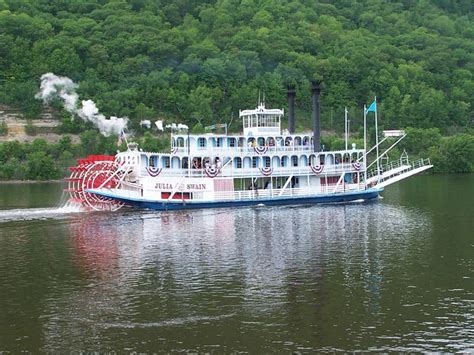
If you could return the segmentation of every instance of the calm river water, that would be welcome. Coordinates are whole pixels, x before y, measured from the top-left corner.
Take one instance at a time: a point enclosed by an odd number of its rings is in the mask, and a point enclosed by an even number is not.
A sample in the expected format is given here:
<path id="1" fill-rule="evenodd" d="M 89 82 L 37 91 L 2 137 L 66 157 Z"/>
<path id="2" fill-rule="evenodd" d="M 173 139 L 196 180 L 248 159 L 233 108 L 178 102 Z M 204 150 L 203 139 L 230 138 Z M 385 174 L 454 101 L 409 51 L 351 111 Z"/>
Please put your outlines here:
<path id="1" fill-rule="evenodd" d="M 303 207 L 265 207 L 164 213 L 124 210 L 114 213 L 77 213 L 60 207 L 62 185 L 58 184 L 0 184 L 0 352 L 107 351 L 128 352 L 177 351 L 198 352 L 249 352 L 256 353 L 334 351 L 474 351 L 474 175 L 448 176 L 417 176 L 387 189 L 377 202 Z"/>

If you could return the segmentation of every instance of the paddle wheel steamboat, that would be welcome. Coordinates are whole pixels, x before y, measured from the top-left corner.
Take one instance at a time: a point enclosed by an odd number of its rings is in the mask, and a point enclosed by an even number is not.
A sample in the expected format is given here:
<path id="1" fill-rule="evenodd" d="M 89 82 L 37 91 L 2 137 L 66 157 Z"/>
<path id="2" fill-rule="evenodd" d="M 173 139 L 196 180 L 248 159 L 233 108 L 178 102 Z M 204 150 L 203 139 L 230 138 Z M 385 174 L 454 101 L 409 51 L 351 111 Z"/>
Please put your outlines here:
<path id="1" fill-rule="evenodd" d="M 171 134 L 171 151 L 164 153 L 141 151 L 135 143 L 128 143 L 128 150 L 113 156 L 92 156 L 78 161 L 78 166 L 70 168 L 72 174 L 67 178 L 70 201 L 91 210 L 104 210 L 113 211 L 125 206 L 162 210 L 242 206 L 334 203 L 376 199 L 386 186 L 433 167 L 427 158 L 410 163 L 406 156 L 384 166 L 380 163 L 387 154 L 406 134 L 402 131 L 384 131 L 382 139 L 368 151 L 366 144 L 367 140 L 364 136 L 364 147 L 353 146 L 340 151 L 325 151 L 321 148 L 320 131 L 319 84 L 312 83 L 313 133 L 295 133 L 294 88 L 289 88 L 288 95 L 289 105 L 288 132 L 282 132 L 281 123 L 284 111 L 280 109 L 268 109 L 261 102 L 256 109 L 240 111 L 239 115 L 242 120 L 243 132 L 239 135 L 217 134 L 192 134 L 180 132 Z M 384 152 L 379 153 L 379 147 L 395 140 Z M 367 155 L 376 151 L 376 158 L 369 164 Z M 369 109 L 364 109 L 364 120 Z"/>

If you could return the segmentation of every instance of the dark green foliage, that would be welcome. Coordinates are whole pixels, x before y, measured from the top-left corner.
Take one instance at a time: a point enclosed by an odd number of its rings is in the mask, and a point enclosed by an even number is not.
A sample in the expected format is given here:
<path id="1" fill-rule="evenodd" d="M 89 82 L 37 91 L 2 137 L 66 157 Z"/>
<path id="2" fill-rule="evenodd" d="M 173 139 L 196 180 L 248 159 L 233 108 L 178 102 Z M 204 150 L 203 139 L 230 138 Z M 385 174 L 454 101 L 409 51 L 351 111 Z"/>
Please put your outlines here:
<path id="1" fill-rule="evenodd" d="M 343 107 L 360 108 L 376 95 L 380 97 L 381 124 L 388 128 L 438 128 L 445 134 L 454 126 L 459 133 L 472 123 L 474 96 L 474 12 L 472 1 L 371 1 L 359 0 L 331 2 L 311 1 L 157 1 L 153 0 L 56 2 L 25 0 L 20 1 L 4 0 L 0 5 L 0 102 L 20 107 L 29 117 L 34 117 L 42 106 L 34 98 L 40 75 L 48 71 L 67 76 L 80 83 L 80 97 L 93 99 L 106 115 L 129 116 L 133 130 L 138 128 L 141 119 L 168 116 L 194 127 L 196 120 L 205 126 L 211 123 L 227 122 L 242 109 L 255 105 L 259 90 L 265 92 L 267 104 L 274 107 L 286 107 L 285 84 L 294 83 L 297 87 L 297 103 L 300 113 L 310 110 L 309 80 L 322 79 L 325 85 L 322 98 L 322 129 L 342 130 Z M 76 123 L 63 122 L 61 132 L 79 132 Z M 309 119 L 297 123 L 302 128 L 310 128 Z"/>
<path id="2" fill-rule="evenodd" d="M 85 126 L 85 125 L 82 120 L 76 118 L 76 119 L 71 118 L 69 113 L 61 120 L 61 123 L 57 128 L 58 133 L 60 134 L 64 133 L 77 134 L 83 131 Z"/>
<path id="3" fill-rule="evenodd" d="M 459 135 L 445 138 L 439 147 L 431 147 L 430 152 L 433 158 L 432 161 L 435 166 L 434 168 L 436 172 L 470 173 L 474 172 L 474 135 L 462 134 L 464 135 Z"/>
<path id="4" fill-rule="evenodd" d="M 36 151 L 31 153 L 27 157 L 27 178 L 33 180 L 48 180 L 58 178 L 60 177 L 59 173 L 51 156 L 46 154 L 44 151 Z"/>
<path id="5" fill-rule="evenodd" d="M 345 147 L 345 143 L 344 139 L 341 138 L 333 135 L 326 135 L 321 138 L 321 144 L 324 151 L 335 150 L 343 150 Z"/>
<path id="6" fill-rule="evenodd" d="M 170 148 L 170 139 L 168 135 L 162 134 L 158 137 L 146 131 L 143 137 L 138 143 L 140 147 L 143 151 L 152 152 L 169 152 Z"/>
<path id="7" fill-rule="evenodd" d="M 287 108 L 285 85 L 294 84 L 297 90 L 297 129 L 311 129 L 309 81 L 322 79 L 324 87 L 321 99 L 323 129 L 338 133 L 322 138 L 326 149 L 339 149 L 344 146 L 339 134 L 343 131 L 344 106 L 348 106 L 353 136 L 359 136 L 357 146 L 361 148 L 362 106 L 370 103 L 375 95 L 379 97 L 380 129 L 400 129 L 407 127 L 408 136 L 393 157 L 405 149 L 412 156 L 431 156 L 438 171 L 472 171 L 472 129 L 474 113 L 474 6 L 472 1 L 364 1 L 206 1 L 188 0 L 66 1 L 0 0 L 0 103 L 19 107 L 28 118 L 35 118 L 41 110 L 41 103 L 34 98 L 41 74 L 48 72 L 67 76 L 80 84 L 78 91 L 81 99 L 93 99 L 105 115 L 129 116 L 131 129 L 144 136 L 138 139 L 142 150 L 165 151 L 169 146 L 169 137 L 163 134 L 158 139 L 140 127 L 140 120 L 162 118 L 188 124 L 194 133 L 204 132 L 204 126 L 232 121 L 230 131 L 241 130 L 238 109 L 252 108 L 257 102 L 258 93 L 264 94 L 267 106 Z M 57 144 L 49 145 L 40 140 L 30 144 L 11 142 L 0 144 L 0 179 L 43 179 L 61 176 L 76 157 L 92 154 L 115 154 L 117 137 L 101 137 L 92 126 L 65 114 L 57 132 L 81 134 L 81 143 L 74 144 L 66 137 Z M 34 127 L 28 123 L 27 132 L 34 134 Z M 369 130 L 373 139 L 373 121 L 369 122 Z M 442 139 L 441 134 L 459 135 Z"/>
<path id="8" fill-rule="evenodd" d="M 83 156 L 92 154 L 96 154 L 115 155 L 117 148 L 117 136 L 105 137 L 94 130 L 89 130 L 84 132 L 80 136 L 80 151 Z"/>
<path id="9" fill-rule="evenodd" d="M 412 154 L 425 155 L 428 149 L 433 146 L 440 146 L 441 141 L 442 137 L 439 129 L 435 128 L 426 129 L 414 128 L 409 127 L 404 131 L 408 134 L 400 144 L 399 147 L 402 150 L 406 150 L 407 153 Z"/>
<path id="10" fill-rule="evenodd" d="M 419 157 L 429 157 L 434 167 L 433 171 L 440 173 L 470 173 L 474 172 L 474 134 L 462 134 L 446 137 L 441 136 L 438 129 L 419 129 L 409 128 L 406 130 L 407 136 L 399 146 L 398 152 L 406 151 L 412 159 Z M 396 159 L 399 154 L 395 154 L 390 157 Z"/>

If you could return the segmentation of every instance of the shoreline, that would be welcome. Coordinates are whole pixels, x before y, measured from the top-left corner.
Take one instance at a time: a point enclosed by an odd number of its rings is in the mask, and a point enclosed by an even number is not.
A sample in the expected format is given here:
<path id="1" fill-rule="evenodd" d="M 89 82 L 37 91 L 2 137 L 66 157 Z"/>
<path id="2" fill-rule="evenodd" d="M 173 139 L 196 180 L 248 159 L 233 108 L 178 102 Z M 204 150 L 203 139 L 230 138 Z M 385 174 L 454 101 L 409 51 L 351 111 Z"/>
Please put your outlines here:
<path id="1" fill-rule="evenodd" d="M 56 180 L 11 180 L 0 180 L 0 184 L 24 184 L 29 184 L 48 183 L 60 183 L 65 181 L 62 179 L 58 179 Z"/>

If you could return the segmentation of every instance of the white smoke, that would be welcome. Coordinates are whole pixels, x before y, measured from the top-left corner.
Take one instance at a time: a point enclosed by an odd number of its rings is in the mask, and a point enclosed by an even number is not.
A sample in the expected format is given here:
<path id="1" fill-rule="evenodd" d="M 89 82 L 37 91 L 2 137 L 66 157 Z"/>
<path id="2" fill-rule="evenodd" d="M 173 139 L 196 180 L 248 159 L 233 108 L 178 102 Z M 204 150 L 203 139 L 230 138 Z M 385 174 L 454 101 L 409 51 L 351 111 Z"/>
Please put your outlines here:
<path id="1" fill-rule="evenodd" d="M 78 108 L 78 95 L 76 92 L 78 85 L 68 78 L 59 76 L 52 73 L 46 73 L 41 76 L 41 81 L 40 90 L 34 97 L 41 100 L 48 105 L 52 99 L 57 98 L 62 99 L 65 109 L 73 115 L 77 116 L 86 122 L 92 122 L 104 136 L 108 136 L 112 134 L 120 134 L 126 128 L 128 121 L 128 117 L 120 118 L 112 116 L 108 119 L 102 114 L 99 111 L 95 104 L 92 100 L 83 100 Z"/>
<path id="2" fill-rule="evenodd" d="M 156 123 L 155 124 L 158 130 L 162 131 L 164 130 L 163 126 L 163 122 L 162 120 L 158 120 L 154 122 Z"/>
<path id="3" fill-rule="evenodd" d="M 173 130 L 187 130 L 190 128 L 187 125 L 179 123 L 180 124 L 173 123 L 165 125 L 165 128 Z"/>

